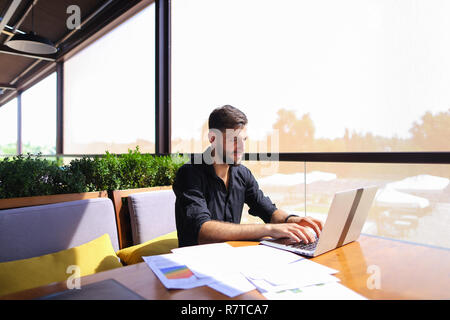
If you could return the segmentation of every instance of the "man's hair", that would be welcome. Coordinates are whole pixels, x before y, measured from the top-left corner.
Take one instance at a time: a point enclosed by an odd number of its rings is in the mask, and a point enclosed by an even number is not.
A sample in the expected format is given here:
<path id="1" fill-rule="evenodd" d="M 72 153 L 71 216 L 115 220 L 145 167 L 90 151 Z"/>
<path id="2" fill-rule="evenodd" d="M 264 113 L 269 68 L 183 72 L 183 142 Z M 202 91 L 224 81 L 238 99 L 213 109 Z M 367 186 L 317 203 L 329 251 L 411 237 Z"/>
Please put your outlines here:
<path id="1" fill-rule="evenodd" d="M 209 117 L 208 124 L 210 129 L 217 129 L 223 131 L 227 129 L 236 129 L 240 127 L 245 126 L 248 122 L 246 115 L 238 109 L 230 105 L 224 105 L 213 110 Z"/>

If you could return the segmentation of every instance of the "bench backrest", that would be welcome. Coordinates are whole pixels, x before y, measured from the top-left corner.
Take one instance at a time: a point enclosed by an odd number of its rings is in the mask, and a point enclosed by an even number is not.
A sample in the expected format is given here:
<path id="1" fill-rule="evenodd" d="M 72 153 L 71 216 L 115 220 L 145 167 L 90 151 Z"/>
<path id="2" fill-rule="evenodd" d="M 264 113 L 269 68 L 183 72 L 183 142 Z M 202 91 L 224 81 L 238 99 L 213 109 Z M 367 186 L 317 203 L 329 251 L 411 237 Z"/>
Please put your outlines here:
<path id="1" fill-rule="evenodd" d="M 56 252 L 83 244 L 108 233 L 115 251 L 119 250 L 117 230 L 114 208 L 112 202 L 109 198 L 96 198 L 92 199 L 74 201 L 4 210 L 0 210 L 0 262 L 24 259 Z"/>
<path id="2" fill-rule="evenodd" d="M 128 204 L 130 216 L 133 241 L 134 245 L 139 244 L 165 234 L 176 230 L 175 215 L 175 201 L 176 199 L 173 190 L 159 190 L 155 191 L 132 194 L 128 196 Z"/>

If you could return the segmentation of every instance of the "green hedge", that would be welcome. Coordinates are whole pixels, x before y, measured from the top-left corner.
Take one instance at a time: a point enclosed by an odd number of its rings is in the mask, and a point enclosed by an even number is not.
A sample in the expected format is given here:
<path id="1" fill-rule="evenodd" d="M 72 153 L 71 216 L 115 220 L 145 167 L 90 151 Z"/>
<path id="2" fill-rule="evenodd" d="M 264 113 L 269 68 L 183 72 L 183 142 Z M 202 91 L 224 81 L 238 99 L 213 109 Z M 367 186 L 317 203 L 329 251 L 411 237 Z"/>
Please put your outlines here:
<path id="1" fill-rule="evenodd" d="M 5 198 L 85 192 L 107 190 L 129 189 L 138 188 L 169 185 L 173 184 L 176 172 L 188 159 L 180 156 L 154 156 L 147 154 L 141 154 L 138 147 L 134 150 L 129 150 L 127 154 L 112 154 L 108 152 L 101 156 L 89 157 L 85 156 L 80 159 L 72 160 L 68 165 L 62 166 L 59 160 L 50 160 L 42 158 L 40 154 L 36 155 L 20 155 L 0 160 L 0 199 Z"/>

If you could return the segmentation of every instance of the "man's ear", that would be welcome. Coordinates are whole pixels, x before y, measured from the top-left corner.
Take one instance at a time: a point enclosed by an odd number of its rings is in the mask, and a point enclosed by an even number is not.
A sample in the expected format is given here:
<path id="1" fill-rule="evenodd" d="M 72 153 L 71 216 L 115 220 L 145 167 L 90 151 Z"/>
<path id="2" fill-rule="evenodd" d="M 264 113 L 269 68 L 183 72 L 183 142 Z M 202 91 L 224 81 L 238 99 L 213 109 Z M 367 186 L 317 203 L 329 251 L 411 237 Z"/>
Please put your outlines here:
<path id="1" fill-rule="evenodd" d="M 221 130 L 212 128 L 214 129 L 210 129 L 208 133 L 208 139 L 211 144 L 221 143 L 219 142 L 222 141 L 223 137 L 223 134 Z"/>
<path id="2" fill-rule="evenodd" d="M 211 144 L 215 141 L 216 137 L 215 132 L 213 130 L 209 130 L 208 135 L 208 139 Z"/>

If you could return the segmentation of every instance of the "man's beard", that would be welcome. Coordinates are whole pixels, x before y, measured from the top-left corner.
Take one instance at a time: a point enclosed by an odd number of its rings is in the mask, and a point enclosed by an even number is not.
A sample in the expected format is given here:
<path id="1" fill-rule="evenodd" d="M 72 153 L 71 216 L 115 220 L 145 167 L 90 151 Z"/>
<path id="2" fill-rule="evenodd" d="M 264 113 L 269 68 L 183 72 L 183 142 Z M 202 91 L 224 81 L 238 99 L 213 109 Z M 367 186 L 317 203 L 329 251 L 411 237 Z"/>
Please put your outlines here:
<path id="1" fill-rule="evenodd" d="M 217 158 L 222 160 L 222 163 L 225 164 L 225 163 L 231 166 L 238 166 L 240 165 L 240 161 L 238 159 L 234 160 L 234 153 L 232 153 L 232 156 L 230 156 L 225 153 L 224 153 L 222 148 L 218 148 L 214 149 L 217 150 Z"/>

